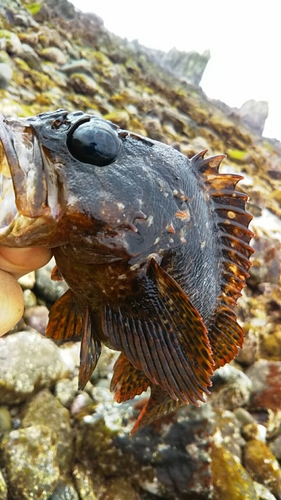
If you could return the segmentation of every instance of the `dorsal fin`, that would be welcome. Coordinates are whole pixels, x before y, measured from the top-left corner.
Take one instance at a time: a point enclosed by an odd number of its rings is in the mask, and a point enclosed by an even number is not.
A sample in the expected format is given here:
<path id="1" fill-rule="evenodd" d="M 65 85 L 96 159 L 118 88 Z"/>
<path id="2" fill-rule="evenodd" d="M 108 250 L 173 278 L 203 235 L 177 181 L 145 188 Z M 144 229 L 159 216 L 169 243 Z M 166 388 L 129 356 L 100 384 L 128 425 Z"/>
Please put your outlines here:
<path id="1" fill-rule="evenodd" d="M 233 310 L 249 275 L 248 271 L 251 264 L 249 259 L 254 250 L 249 244 L 253 234 L 248 228 L 252 216 L 244 209 L 248 198 L 246 194 L 236 190 L 236 184 L 244 177 L 236 174 L 219 174 L 219 165 L 226 155 L 219 155 L 204 159 L 205 150 L 193 157 L 191 161 L 201 178 L 213 204 L 213 209 L 218 232 L 219 243 L 221 252 L 221 293 L 218 299 L 218 305 L 213 317 L 213 321 L 209 327 L 208 332 L 216 367 L 220 367 L 231 360 L 238 352 L 238 346 L 241 347 L 243 343 L 243 331 L 237 322 L 237 317 Z"/>

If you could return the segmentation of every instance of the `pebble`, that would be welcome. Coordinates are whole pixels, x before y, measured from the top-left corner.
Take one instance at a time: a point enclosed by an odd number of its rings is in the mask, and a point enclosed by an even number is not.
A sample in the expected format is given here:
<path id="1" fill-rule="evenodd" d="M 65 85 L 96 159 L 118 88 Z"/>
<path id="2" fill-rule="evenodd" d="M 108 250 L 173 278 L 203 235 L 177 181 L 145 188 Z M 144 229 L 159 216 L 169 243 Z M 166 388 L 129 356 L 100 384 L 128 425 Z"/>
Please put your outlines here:
<path id="1" fill-rule="evenodd" d="M 226 365 L 217 370 L 212 378 L 213 385 L 210 398 L 212 403 L 216 406 L 232 411 L 236 408 L 246 405 L 249 401 L 252 390 L 252 383 L 249 377 L 232 365 Z"/>
<path id="2" fill-rule="evenodd" d="M 45 306 L 36 305 L 26 309 L 24 313 L 24 319 L 27 325 L 31 326 L 33 328 L 38 332 L 42 334 L 42 335 L 45 334 L 49 318 L 49 311 L 47 307 Z"/>
<path id="3" fill-rule="evenodd" d="M 33 425 L 27 428 L 11 431 L 8 435 L 4 437 L 1 444 L 2 454 L 2 459 L 6 471 L 9 488 L 9 498 L 16 500 L 28 500 L 32 499 L 41 500 L 48 500 L 54 490 L 59 478 L 59 470 L 56 457 L 56 443 L 55 435 L 51 432 L 49 428 L 43 425 Z"/>
<path id="4" fill-rule="evenodd" d="M 23 331 L 4 336 L 0 340 L 1 363 L 0 366 L 0 401 L 4 404 L 17 404 L 23 402 L 37 390 L 44 387 L 50 387 L 59 379 L 64 377 L 69 373 L 60 354 L 60 350 L 53 342 L 34 331 Z"/>
<path id="5" fill-rule="evenodd" d="M 73 434 L 70 422 L 70 415 L 68 410 L 64 407 L 61 404 L 48 389 L 44 389 L 34 396 L 25 407 L 24 414 L 22 421 L 22 428 L 29 428 L 31 425 L 46 426 L 53 435 L 56 436 L 56 454 L 58 465 L 61 471 L 66 475 L 70 473 L 73 456 Z"/>
<path id="6" fill-rule="evenodd" d="M 55 265 L 55 260 L 51 258 L 51 261 L 45 266 L 36 271 L 36 289 L 40 296 L 41 296 L 47 301 L 51 303 L 56 302 L 60 297 L 68 288 L 67 284 L 63 281 L 53 281 L 51 278 L 51 274 L 52 270 Z"/>
<path id="7" fill-rule="evenodd" d="M 10 431 L 12 428 L 12 422 L 11 415 L 9 411 L 6 407 L 1 406 L 0 409 L 0 433 L 3 432 Z M 1 500 L 1 496 L 0 499 Z"/>
<path id="8" fill-rule="evenodd" d="M 218 446 L 214 445 L 212 449 L 212 475 L 214 491 L 213 500 L 258 500 L 254 486 L 253 481 L 250 476 L 234 455 L 222 446 Z"/>
<path id="9" fill-rule="evenodd" d="M 45 47 L 41 52 L 41 57 L 60 66 L 62 66 L 67 63 L 67 58 L 63 52 L 62 50 L 57 47 Z"/>
<path id="10" fill-rule="evenodd" d="M 5 89 L 9 84 L 11 80 L 12 79 L 13 73 L 12 69 L 9 64 L 2 62 L 0 62 L 0 89 Z"/>
<path id="11" fill-rule="evenodd" d="M 34 287 L 35 283 L 35 272 L 33 271 L 29 273 L 28 273 L 21 277 L 18 280 L 23 289 L 31 289 Z"/>
<path id="12" fill-rule="evenodd" d="M 276 496 L 277 500 L 281 500 L 281 470 L 278 462 L 271 451 L 265 443 L 256 439 L 252 439 L 246 443 L 243 453 L 243 459 L 245 467 L 253 479 L 258 482 L 265 485 L 269 489 L 272 494 Z"/>

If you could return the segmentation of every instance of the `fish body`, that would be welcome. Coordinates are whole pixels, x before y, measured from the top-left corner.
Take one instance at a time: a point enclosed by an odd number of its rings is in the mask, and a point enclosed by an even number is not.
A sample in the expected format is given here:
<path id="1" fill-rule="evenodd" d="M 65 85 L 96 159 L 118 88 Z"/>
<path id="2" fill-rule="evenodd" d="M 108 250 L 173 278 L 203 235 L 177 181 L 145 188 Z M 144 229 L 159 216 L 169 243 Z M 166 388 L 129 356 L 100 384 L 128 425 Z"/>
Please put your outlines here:
<path id="1" fill-rule="evenodd" d="M 121 352 L 115 366 L 111 386 L 117 401 L 126 401 L 151 386 L 151 396 L 135 424 L 134 431 L 182 404 L 198 404 L 211 385 L 210 378 L 214 370 L 233 359 L 243 341 L 243 332 L 236 319 L 234 308 L 247 279 L 252 249 L 249 245 L 252 234 L 247 227 L 252 217 L 244 210 L 247 196 L 234 188 L 241 176 L 219 173 L 218 167 L 225 155 L 204 159 L 205 151 L 190 159 L 174 148 L 119 128 L 112 123 L 90 114 L 59 110 L 25 119 L 2 119 L 0 126 L 2 200 L 0 204 L 0 244 L 11 247 L 44 246 L 52 249 L 56 262 L 53 279 L 64 279 L 70 288 L 54 305 L 50 312 L 47 336 L 58 340 L 81 336 L 79 386 L 83 389 L 99 359 L 102 344 Z"/>

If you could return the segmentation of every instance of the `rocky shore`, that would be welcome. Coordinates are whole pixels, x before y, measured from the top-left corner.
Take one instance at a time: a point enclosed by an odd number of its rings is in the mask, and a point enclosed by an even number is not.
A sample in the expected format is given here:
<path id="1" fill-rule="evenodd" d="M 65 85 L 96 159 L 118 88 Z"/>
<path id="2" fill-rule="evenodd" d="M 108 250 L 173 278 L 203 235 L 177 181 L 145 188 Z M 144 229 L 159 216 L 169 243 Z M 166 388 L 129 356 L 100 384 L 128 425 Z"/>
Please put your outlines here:
<path id="1" fill-rule="evenodd" d="M 2 0 L 0 6 L 0 112 L 7 116 L 28 116 L 62 107 L 71 110 L 91 111 L 128 129 L 175 146 L 190 157 L 206 148 L 209 154 L 227 153 L 222 170 L 236 172 L 245 177 L 238 185 L 250 195 L 248 210 L 255 216 L 252 223 L 254 253 L 247 287 L 239 301 L 238 315 L 245 332 L 245 343 L 236 360 L 214 373 L 211 395 L 199 408 L 188 405 L 130 437 L 130 430 L 147 394 L 125 404 L 116 404 L 108 388 L 116 353 L 105 349 L 97 369 L 83 392 L 78 390 L 79 343 L 56 344 L 44 336 L 49 308 L 65 290 L 64 283 L 49 280 L 53 263 L 21 280 L 26 305 L 24 317 L 10 333 L 0 339 L 0 500 L 225 500 L 281 500 L 281 292 L 280 288 L 281 226 L 281 170 L 280 143 L 260 137 L 260 127 L 249 128 L 236 112 L 208 99 L 199 87 L 198 77 L 208 53 L 192 81 L 189 73 L 185 79 L 170 65 L 168 69 L 158 60 L 171 62 L 161 54 L 153 55 L 137 44 L 131 44 L 107 31 L 99 17 L 78 12 L 65 0 L 48 0 L 40 4 L 14 0 Z"/>

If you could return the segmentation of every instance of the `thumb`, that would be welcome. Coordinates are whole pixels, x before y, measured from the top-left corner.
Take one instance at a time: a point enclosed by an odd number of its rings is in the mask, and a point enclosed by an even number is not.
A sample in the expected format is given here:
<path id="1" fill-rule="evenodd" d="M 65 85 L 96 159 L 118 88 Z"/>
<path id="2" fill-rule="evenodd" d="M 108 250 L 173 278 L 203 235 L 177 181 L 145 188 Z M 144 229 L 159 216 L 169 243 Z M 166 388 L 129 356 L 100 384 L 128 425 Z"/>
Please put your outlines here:
<path id="1" fill-rule="evenodd" d="M 19 321 L 23 314 L 24 307 L 22 290 L 19 284 L 16 280 L 11 274 L 4 271 L 0 270 L 0 337 L 6 333 Z"/>

